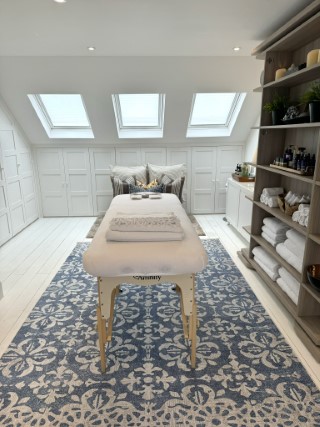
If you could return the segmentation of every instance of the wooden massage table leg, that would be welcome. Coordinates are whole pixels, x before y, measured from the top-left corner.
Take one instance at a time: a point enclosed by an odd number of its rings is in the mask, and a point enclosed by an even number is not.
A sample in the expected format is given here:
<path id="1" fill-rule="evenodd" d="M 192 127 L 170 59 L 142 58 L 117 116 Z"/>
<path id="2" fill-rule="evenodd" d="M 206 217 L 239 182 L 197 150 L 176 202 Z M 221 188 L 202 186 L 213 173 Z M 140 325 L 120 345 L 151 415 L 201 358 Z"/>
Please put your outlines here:
<path id="1" fill-rule="evenodd" d="M 187 317 L 185 314 L 184 308 L 183 301 L 182 293 L 180 288 L 177 284 L 174 288 L 179 295 L 180 299 L 180 303 L 182 320 L 184 335 L 185 339 L 187 339 L 189 338 L 188 331 L 188 322 Z"/>
<path id="2" fill-rule="evenodd" d="M 102 318 L 101 311 L 100 307 L 98 305 L 97 310 L 97 325 L 98 329 L 99 345 L 100 355 L 101 369 L 104 374 L 106 371 L 106 355 L 105 351 L 106 335 L 106 320 Z"/>

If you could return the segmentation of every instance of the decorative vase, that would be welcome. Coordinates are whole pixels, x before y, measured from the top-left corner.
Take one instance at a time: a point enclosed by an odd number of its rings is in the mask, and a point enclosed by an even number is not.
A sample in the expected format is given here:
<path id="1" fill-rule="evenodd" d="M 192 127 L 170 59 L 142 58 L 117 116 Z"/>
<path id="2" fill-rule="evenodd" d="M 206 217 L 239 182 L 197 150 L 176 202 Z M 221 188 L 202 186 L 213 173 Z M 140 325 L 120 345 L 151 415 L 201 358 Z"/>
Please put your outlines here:
<path id="1" fill-rule="evenodd" d="M 284 114 L 283 110 L 276 110 L 272 111 L 272 125 L 281 125 L 282 123 L 282 121 L 281 121 L 284 115 Z"/>
<path id="2" fill-rule="evenodd" d="M 320 101 L 313 101 L 309 103 L 309 110 L 310 118 L 310 122 L 320 122 Z"/>

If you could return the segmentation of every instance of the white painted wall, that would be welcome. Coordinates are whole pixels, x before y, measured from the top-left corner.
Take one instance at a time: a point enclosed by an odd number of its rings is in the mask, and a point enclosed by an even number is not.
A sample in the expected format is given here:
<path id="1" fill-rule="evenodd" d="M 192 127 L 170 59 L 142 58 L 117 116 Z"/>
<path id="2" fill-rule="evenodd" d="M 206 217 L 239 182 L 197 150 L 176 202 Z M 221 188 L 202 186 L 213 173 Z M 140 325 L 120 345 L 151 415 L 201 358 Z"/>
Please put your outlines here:
<path id="1" fill-rule="evenodd" d="M 245 148 L 244 162 L 249 162 L 256 163 L 257 148 L 258 146 L 259 130 L 257 129 L 250 129 L 246 143 Z M 260 122 L 260 115 L 259 115 L 256 120 L 253 126 L 254 127 L 259 126 Z"/>

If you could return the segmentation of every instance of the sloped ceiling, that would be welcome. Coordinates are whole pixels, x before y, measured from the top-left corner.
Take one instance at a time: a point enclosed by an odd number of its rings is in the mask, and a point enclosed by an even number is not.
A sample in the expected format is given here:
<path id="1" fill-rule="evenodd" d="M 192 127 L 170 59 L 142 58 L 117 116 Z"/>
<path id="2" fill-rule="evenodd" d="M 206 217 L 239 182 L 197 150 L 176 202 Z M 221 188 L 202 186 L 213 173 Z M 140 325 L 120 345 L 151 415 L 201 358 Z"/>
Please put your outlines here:
<path id="1" fill-rule="evenodd" d="M 136 93 L 159 92 L 166 94 L 164 139 L 155 143 L 178 144 L 217 142 L 216 138 L 190 140 L 185 138 L 192 97 L 194 92 L 229 91 L 249 92 L 232 135 L 221 140 L 225 143 L 244 141 L 259 112 L 260 106 L 260 95 L 251 93 L 258 86 L 263 64 L 249 55 L 253 48 L 296 13 L 312 2 L 301 0 L 193 0 L 156 1 L 152 0 L 69 0 L 64 4 L 58 4 L 51 0 L 1 0 L 0 8 L 0 94 L 32 144 L 64 143 L 69 141 L 49 140 L 36 116 L 26 94 L 33 93 L 79 93 L 83 95 L 95 137 L 94 144 L 125 144 L 129 141 L 118 141 L 111 99 L 111 93 Z M 241 45 L 240 53 L 232 50 L 234 45 Z M 92 45 L 97 48 L 92 54 L 86 48 Z M 152 142 L 141 140 L 134 143 Z"/>

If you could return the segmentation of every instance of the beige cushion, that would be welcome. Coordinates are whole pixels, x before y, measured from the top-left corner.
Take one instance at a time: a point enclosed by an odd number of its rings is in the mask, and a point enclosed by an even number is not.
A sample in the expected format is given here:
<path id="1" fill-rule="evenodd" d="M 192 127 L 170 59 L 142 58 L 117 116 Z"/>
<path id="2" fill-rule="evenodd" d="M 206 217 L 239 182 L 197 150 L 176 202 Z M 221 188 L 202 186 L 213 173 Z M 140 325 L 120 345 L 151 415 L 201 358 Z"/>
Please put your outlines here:
<path id="1" fill-rule="evenodd" d="M 136 180 L 139 180 L 140 182 L 147 183 L 147 170 L 146 165 L 138 166 L 119 166 L 115 165 L 117 166 L 110 166 L 111 171 L 111 175 L 116 176 L 117 176 L 123 181 L 127 178 L 131 176 L 134 176 Z"/>
<path id="2" fill-rule="evenodd" d="M 161 166 L 155 165 L 148 163 L 149 182 L 155 180 L 153 179 L 157 179 L 159 182 L 163 175 L 165 175 L 172 179 L 173 181 L 186 175 L 186 165 L 184 164 L 180 164 L 169 166 Z"/>

